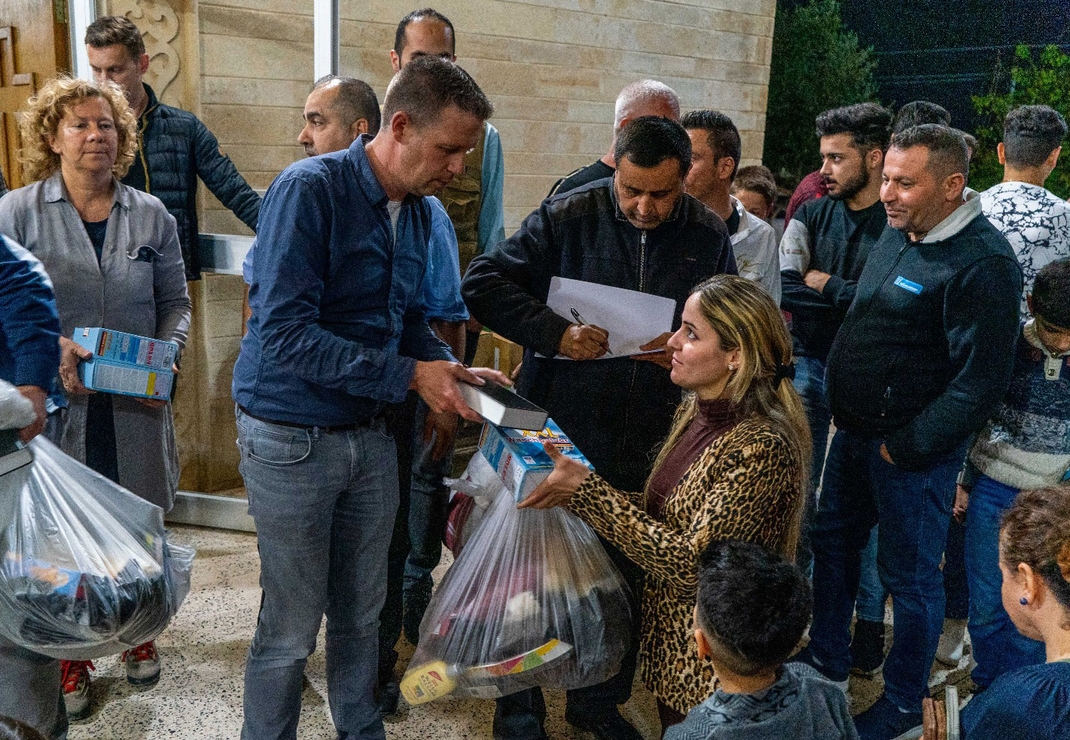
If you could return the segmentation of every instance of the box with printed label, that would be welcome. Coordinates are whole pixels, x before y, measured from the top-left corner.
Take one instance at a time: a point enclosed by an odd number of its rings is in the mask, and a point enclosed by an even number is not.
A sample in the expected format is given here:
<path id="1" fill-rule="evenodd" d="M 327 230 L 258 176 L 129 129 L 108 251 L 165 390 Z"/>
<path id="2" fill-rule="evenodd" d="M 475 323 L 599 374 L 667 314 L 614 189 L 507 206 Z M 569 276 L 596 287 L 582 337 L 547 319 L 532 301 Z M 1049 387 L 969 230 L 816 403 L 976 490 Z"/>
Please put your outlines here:
<path id="1" fill-rule="evenodd" d="M 530 431 L 497 426 L 485 422 L 481 435 L 479 447 L 480 452 L 492 466 L 517 502 L 524 500 L 540 483 L 548 477 L 554 466 L 552 460 L 542 447 L 543 442 L 550 442 L 563 454 L 580 462 L 593 470 L 593 466 L 556 424 L 552 419 L 548 419 L 542 431 Z"/>
<path id="2" fill-rule="evenodd" d="M 116 394 L 169 400 L 174 377 L 172 369 L 178 354 L 178 345 L 174 342 L 141 336 L 103 328 L 76 328 L 72 340 L 93 353 L 93 357 L 79 364 L 79 375 L 84 385 L 91 390 Z"/>

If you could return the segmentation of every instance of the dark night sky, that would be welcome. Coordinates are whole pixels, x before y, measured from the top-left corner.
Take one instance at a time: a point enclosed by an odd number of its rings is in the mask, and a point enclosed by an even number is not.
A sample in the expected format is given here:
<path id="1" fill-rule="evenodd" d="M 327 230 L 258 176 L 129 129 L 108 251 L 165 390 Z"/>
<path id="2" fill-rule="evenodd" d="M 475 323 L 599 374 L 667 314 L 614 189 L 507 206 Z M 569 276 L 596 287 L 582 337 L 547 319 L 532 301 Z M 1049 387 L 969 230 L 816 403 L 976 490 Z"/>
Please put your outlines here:
<path id="1" fill-rule="evenodd" d="M 929 99 L 951 110 L 953 125 L 971 129 L 973 111 L 970 95 L 987 93 L 997 59 L 1010 60 L 1015 44 L 1058 44 L 1070 51 L 1070 0 L 935 0 L 895 0 L 880 2 L 869 0 L 841 0 L 845 25 L 858 34 L 862 46 L 873 46 L 878 55 L 877 79 L 881 101 L 896 107 L 915 99 Z"/>

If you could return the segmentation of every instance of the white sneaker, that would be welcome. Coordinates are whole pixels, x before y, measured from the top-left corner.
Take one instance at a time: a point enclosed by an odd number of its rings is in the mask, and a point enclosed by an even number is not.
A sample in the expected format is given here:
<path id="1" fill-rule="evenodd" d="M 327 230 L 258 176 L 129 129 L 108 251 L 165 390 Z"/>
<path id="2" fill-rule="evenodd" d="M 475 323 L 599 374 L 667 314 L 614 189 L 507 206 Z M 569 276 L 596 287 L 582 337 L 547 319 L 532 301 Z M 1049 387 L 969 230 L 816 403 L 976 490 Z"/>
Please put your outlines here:
<path id="1" fill-rule="evenodd" d="M 134 685 L 143 686 L 153 685 L 159 681 L 161 668 L 160 661 L 154 642 L 151 641 L 122 653 L 121 662 L 125 663 L 128 682 Z"/>
<path id="2" fill-rule="evenodd" d="M 962 619 L 944 619 L 943 628 L 936 652 L 936 660 L 947 666 L 954 667 L 958 666 L 963 655 L 964 639 L 968 620 Z"/>

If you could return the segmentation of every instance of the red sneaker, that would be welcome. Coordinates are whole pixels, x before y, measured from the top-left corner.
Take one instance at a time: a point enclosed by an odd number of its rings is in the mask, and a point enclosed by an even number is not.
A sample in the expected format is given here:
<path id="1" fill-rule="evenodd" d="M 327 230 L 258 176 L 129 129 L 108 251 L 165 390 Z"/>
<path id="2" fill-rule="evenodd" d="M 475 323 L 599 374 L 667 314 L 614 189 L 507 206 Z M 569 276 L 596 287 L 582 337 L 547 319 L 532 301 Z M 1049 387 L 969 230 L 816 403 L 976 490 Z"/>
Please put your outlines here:
<path id="1" fill-rule="evenodd" d="M 151 686 L 158 682 L 161 669 L 160 660 L 154 642 L 150 641 L 134 648 L 123 652 L 120 660 L 125 664 L 128 682 L 134 685 L 143 686 Z"/>
<path id="2" fill-rule="evenodd" d="M 61 661 L 61 682 L 64 701 L 68 719 L 73 721 L 82 720 L 90 714 L 89 692 L 90 679 L 89 671 L 95 669 L 91 661 Z"/>

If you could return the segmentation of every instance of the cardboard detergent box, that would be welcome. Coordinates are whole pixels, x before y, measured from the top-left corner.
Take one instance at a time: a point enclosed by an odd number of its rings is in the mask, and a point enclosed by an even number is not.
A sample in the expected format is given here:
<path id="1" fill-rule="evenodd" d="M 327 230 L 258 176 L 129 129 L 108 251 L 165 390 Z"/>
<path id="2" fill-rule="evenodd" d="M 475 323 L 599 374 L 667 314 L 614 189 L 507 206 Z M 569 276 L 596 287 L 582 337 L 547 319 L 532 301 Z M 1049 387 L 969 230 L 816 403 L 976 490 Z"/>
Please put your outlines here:
<path id="1" fill-rule="evenodd" d="M 92 358 L 79 364 L 79 377 L 88 389 L 108 393 L 166 400 L 170 399 L 174 376 L 172 369 L 178 355 L 179 347 L 175 342 L 145 337 L 109 329 L 80 327 L 75 329 L 72 340 L 94 354 Z"/>
<path id="2" fill-rule="evenodd" d="M 547 419 L 545 427 L 540 431 L 532 431 L 496 426 L 488 422 L 484 424 L 479 443 L 480 452 L 496 471 L 517 502 L 524 500 L 540 483 L 548 477 L 553 468 L 553 463 L 542 447 L 543 442 L 550 442 L 563 454 L 580 462 L 593 470 L 593 466 L 556 424 L 552 419 Z"/>

